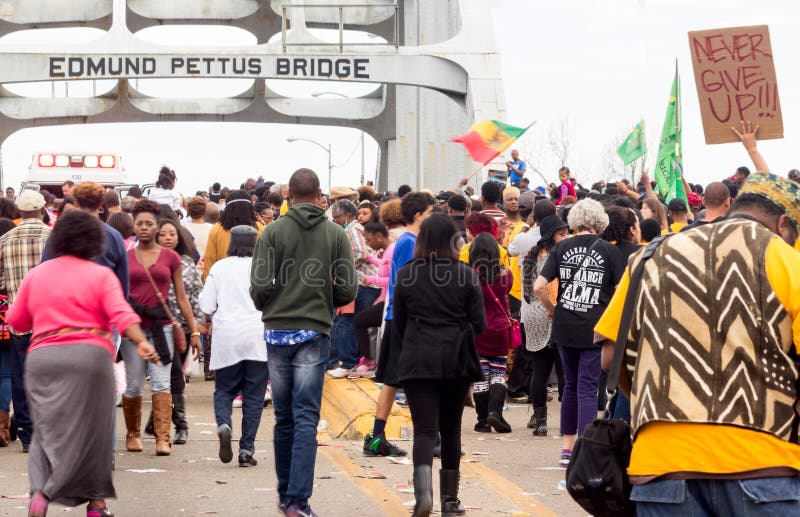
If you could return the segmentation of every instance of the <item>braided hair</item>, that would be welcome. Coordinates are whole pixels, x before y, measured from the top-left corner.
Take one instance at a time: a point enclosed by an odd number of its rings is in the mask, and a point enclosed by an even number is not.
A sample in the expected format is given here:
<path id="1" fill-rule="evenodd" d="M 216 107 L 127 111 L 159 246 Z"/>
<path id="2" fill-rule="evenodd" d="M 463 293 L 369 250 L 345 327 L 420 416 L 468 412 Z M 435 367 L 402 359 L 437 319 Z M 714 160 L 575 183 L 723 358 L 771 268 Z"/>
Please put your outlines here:
<path id="1" fill-rule="evenodd" d="M 552 237 L 550 239 L 544 240 L 540 240 L 529 252 L 523 260 L 522 277 L 522 285 L 525 302 L 530 304 L 534 298 L 533 285 L 538 274 L 537 267 L 539 255 L 543 253 L 549 254 L 556 243 Z"/>

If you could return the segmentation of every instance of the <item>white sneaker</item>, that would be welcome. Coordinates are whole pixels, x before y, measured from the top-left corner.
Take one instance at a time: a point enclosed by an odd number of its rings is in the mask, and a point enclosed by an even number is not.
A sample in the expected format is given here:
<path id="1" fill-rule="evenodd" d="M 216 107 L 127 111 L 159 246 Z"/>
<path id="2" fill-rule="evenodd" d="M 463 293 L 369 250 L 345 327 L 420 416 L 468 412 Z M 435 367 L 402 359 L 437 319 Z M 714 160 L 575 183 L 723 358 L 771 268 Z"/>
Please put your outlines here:
<path id="1" fill-rule="evenodd" d="M 266 407 L 272 403 L 272 395 L 271 388 L 268 384 L 265 394 L 263 406 Z"/>
<path id="2" fill-rule="evenodd" d="M 350 369 L 346 369 L 340 366 L 334 369 L 330 370 L 329 369 L 326 373 L 330 376 L 335 379 L 339 379 L 347 377 L 351 371 Z"/>
<path id="3" fill-rule="evenodd" d="M 241 408 L 243 404 L 243 400 L 241 395 L 235 398 L 232 405 L 233 408 Z"/>

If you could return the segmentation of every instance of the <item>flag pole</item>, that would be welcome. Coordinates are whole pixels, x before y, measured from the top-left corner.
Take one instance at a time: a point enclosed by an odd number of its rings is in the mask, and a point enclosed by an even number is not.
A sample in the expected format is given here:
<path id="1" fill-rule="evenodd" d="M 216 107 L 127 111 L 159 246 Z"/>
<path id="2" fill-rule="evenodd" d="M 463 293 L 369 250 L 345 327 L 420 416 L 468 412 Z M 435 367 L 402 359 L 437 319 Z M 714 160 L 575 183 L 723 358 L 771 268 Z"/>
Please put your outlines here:
<path id="1" fill-rule="evenodd" d="M 484 166 L 486 164 L 481 164 L 483 165 L 478 166 L 470 175 L 465 178 L 466 180 L 470 180 L 479 173 Z"/>

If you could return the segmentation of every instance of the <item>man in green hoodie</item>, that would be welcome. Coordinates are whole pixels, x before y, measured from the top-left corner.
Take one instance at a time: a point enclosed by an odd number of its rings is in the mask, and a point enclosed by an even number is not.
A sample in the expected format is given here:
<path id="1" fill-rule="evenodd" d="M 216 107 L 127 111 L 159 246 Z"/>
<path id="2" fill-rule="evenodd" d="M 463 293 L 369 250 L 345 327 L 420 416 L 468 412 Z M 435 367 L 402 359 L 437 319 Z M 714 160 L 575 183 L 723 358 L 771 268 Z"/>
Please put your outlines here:
<path id="1" fill-rule="evenodd" d="M 279 499 L 279 511 L 285 515 L 316 516 L 308 503 L 312 491 L 317 444 L 316 439 L 325 369 L 330 353 L 330 332 L 335 308 L 347 304 L 355 298 L 358 286 L 355 265 L 349 241 L 343 229 L 328 219 L 318 203 L 322 195 L 317 174 L 308 169 L 299 169 L 292 176 L 289 183 L 290 208 L 284 217 L 268 226 L 262 234 L 256 246 L 251 271 L 251 296 L 256 306 L 262 313 L 275 412 L 274 447 Z"/>

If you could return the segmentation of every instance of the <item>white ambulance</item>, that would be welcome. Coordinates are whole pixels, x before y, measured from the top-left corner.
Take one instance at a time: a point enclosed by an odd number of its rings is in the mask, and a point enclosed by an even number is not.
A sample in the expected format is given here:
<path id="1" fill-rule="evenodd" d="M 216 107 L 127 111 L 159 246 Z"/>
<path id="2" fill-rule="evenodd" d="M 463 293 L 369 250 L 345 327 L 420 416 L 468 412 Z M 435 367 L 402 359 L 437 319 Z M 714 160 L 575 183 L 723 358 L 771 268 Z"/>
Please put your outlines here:
<path id="1" fill-rule="evenodd" d="M 86 181 L 93 181 L 108 188 L 112 188 L 124 196 L 132 185 L 127 183 L 124 167 L 121 156 L 115 153 L 94 153 L 44 152 L 37 152 L 33 155 L 27 178 L 22 185 L 22 190 L 29 189 L 49 192 L 57 198 L 63 197 L 62 186 L 66 181 L 71 180 L 76 184 Z"/>

